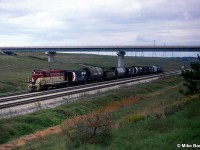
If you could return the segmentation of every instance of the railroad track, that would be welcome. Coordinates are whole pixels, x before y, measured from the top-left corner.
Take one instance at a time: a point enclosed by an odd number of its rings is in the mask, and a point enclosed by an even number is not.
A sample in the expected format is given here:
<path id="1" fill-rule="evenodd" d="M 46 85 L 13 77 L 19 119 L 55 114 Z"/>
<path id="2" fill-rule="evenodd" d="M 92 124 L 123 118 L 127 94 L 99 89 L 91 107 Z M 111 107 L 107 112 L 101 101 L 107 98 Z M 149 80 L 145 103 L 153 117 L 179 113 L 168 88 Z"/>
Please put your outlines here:
<path id="1" fill-rule="evenodd" d="M 148 79 L 164 76 L 169 76 L 179 74 L 182 72 L 180 71 L 169 71 L 171 72 L 166 72 L 158 74 L 145 75 L 141 76 L 134 77 L 108 81 L 82 85 L 69 87 L 66 88 L 56 89 L 46 91 L 31 93 L 25 93 L 14 95 L 10 95 L 2 97 L 0 97 L 0 109 L 2 109 L 9 108 L 26 104 L 33 103 L 55 98 L 62 97 L 69 95 L 85 92 L 94 90 L 101 89 L 118 85 L 121 85 L 132 82 L 136 82 Z"/>

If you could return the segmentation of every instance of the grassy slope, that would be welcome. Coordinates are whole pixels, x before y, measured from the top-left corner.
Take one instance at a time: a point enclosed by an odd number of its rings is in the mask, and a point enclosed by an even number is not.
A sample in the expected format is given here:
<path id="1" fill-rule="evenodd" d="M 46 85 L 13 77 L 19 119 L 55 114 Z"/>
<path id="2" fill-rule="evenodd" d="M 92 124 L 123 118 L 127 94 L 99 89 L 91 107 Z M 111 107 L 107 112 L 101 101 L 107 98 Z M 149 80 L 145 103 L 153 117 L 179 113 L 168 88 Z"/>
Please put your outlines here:
<path id="1" fill-rule="evenodd" d="M 163 118 L 159 119 L 153 118 L 149 118 L 143 121 L 141 121 L 127 125 L 120 129 L 113 132 L 113 140 L 111 144 L 107 149 L 139 149 L 143 150 L 148 149 L 164 149 L 168 150 L 175 149 L 177 144 L 182 144 L 186 143 L 191 144 L 199 144 L 200 138 L 199 136 L 200 132 L 200 119 L 199 115 L 200 111 L 199 112 L 200 101 L 196 99 L 196 101 L 188 105 L 182 110 L 174 115 L 168 118 Z"/>
<path id="2" fill-rule="evenodd" d="M 25 91 L 27 90 L 27 86 L 28 76 L 31 76 L 31 71 L 35 69 L 48 69 L 52 68 L 69 69 L 76 69 L 82 67 L 81 64 L 87 64 L 95 66 L 98 66 L 106 68 L 110 66 L 116 66 L 117 62 L 117 57 L 111 56 L 90 55 L 82 54 L 57 54 L 56 56 L 57 62 L 52 64 L 47 62 L 47 57 L 45 54 L 35 53 L 19 53 L 18 56 L 8 56 L 0 55 L 0 95 L 3 93 L 15 92 L 20 91 Z M 137 65 L 157 65 L 155 64 L 162 65 L 165 69 L 166 70 L 171 70 L 180 69 L 181 65 L 185 62 L 187 65 L 187 61 L 179 60 L 181 59 L 171 58 L 146 58 L 130 57 L 126 57 L 126 66 Z"/>
<path id="3" fill-rule="evenodd" d="M 96 103 L 103 99 L 104 101 L 107 96 L 109 102 L 115 100 L 121 100 L 130 96 L 135 95 L 139 93 L 144 93 L 144 98 L 137 102 L 125 107 L 121 107 L 121 108 L 112 113 L 112 121 L 115 125 L 119 122 L 123 123 L 117 128 L 112 131 L 112 139 L 109 145 L 105 146 L 98 145 L 84 144 L 77 148 L 80 149 L 109 149 L 107 150 L 114 149 L 157 149 L 155 150 L 166 149 L 170 150 L 172 149 L 176 149 L 176 145 L 184 143 L 192 144 L 194 143 L 199 144 L 200 138 L 199 136 L 200 132 L 200 115 L 199 117 L 200 109 L 199 110 L 200 104 L 199 97 L 184 97 L 177 92 L 183 86 L 178 83 L 182 82 L 180 78 L 174 77 L 176 78 L 169 78 L 164 80 L 156 81 L 153 83 L 144 84 L 139 87 L 134 87 L 126 89 L 123 89 L 123 92 L 116 91 L 118 94 L 114 96 L 115 92 L 93 99 L 95 99 Z M 162 116 L 161 118 L 151 117 L 136 122 L 132 121 L 128 122 L 124 122 L 128 116 L 139 113 L 143 112 L 147 113 L 152 111 L 154 112 L 158 112 L 165 107 L 171 105 L 177 101 L 184 101 L 185 99 L 189 100 L 189 103 L 184 104 L 182 108 L 177 112 L 175 114 L 168 117 Z M 33 147 L 41 149 L 68 149 L 65 141 L 65 137 L 61 135 L 50 135 L 45 138 L 39 139 L 30 143 Z M 84 103 L 76 102 L 79 103 L 79 111 L 84 104 Z M 27 145 L 20 149 L 25 149 L 29 147 L 27 143 Z M 122 95 L 127 92 L 131 95 Z M 108 101 L 106 102 L 101 102 L 105 105 Z M 163 86 L 160 88 L 161 82 Z"/>
<path id="4" fill-rule="evenodd" d="M 180 144 L 185 143 L 192 144 L 194 143 L 199 144 L 200 139 L 199 135 L 200 131 L 200 115 L 199 117 L 200 109 L 199 110 L 200 104 L 199 97 L 184 97 L 177 92 L 182 87 L 181 83 L 182 79 L 178 77 L 171 77 L 166 79 L 162 80 L 155 81 L 152 83 L 143 84 L 141 85 L 123 89 L 122 90 L 105 94 L 99 97 L 94 97 L 92 101 L 75 102 L 73 106 L 69 107 L 73 110 L 77 110 L 79 114 L 83 114 L 100 107 L 112 102 L 117 101 L 123 100 L 137 95 L 142 95 L 138 93 L 143 93 L 143 98 L 135 103 L 129 105 L 116 110 L 112 114 L 112 122 L 116 125 L 120 123 L 117 128 L 112 131 L 112 139 L 109 145 L 105 146 L 97 145 L 85 144 L 81 145 L 78 149 L 82 150 L 83 149 L 123 149 L 154 149 L 158 150 L 163 149 L 176 149 L 176 144 Z M 21 149 L 25 149 L 30 148 L 31 144 L 34 148 L 45 149 L 67 149 L 67 145 L 65 141 L 65 136 L 60 134 L 58 135 L 50 135 L 32 142 Z M 145 114 L 154 113 L 160 113 L 164 108 L 176 103 L 185 101 L 186 100 L 190 101 L 182 105 L 181 109 L 173 115 L 168 117 L 162 116 L 159 120 L 155 117 L 151 117 L 141 120 L 137 122 L 133 121 L 126 122 L 128 116 L 135 114 L 141 113 Z M 76 109 L 73 109 L 74 105 L 78 105 Z M 116 92 L 119 93 L 115 96 Z"/>
<path id="5" fill-rule="evenodd" d="M 167 78 L 155 81 L 152 83 L 143 84 L 135 86 L 128 88 L 123 88 L 116 91 L 107 93 L 100 96 L 92 96 L 73 103 L 64 105 L 53 109 L 43 110 L 35 113 L 22 116 L 14 117 L 10 119 L 6 119 L 0 120 L 0 143 L 4 143 L 11 139 L 27 134 L 32 133 L 35 131 L 43 129 L 60 123 L 65 119 L 73 116 L 77 114 L 79 115 L 88 113 L 100 107 L 101 106 L 105 105 L 114 101 L 118 101 L 122 99 L 132 97 L 138 94 L 146 94 L 167 89 L 172 86 L 179 85 L 176 90 L 171 90 L 172 94 L 169 98 L 166 95 L 166 102 L 170 100 L 169 102 L 178 98 L 183 97 L 178 93 L 178 89 L 183 86 L 181 86 L 182 79 L 177 77 Z M 136 105 L 131 105 L 126 108 L 122 108 L 123 111 L 116 112 L 114 117 L 113 115 L 114 120 L 118 121 L 122 117 L 134 113 L 134 111 L 145 109 L 155 107 L 160 104 L 165 104 L 162 99 L 157 98 L 165 94 L 161 94 L 149 101 L 149 99 L 142 101 Z M 169 91 L 166 92 L 169 94 Z"/>

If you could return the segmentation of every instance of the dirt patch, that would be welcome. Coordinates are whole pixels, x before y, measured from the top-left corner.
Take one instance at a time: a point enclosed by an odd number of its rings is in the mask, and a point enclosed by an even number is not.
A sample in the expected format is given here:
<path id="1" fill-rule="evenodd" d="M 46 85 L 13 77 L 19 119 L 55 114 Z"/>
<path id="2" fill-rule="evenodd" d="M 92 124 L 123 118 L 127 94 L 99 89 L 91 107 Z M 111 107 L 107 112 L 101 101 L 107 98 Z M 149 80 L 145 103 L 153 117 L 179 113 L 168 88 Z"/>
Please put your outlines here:
<path id="1" fill-rule="evenodd" d="M 97 113 L 98 111 L 102 111 L 106 113 L 115 111 L 116 110 L 122 107 L 124 107 L 131 104 L 131 103 L 135 103 L 137 101 L 141 99 L 141 96 L 137 96 L 132 98 L 122 100 L 120 101 L 114 102 L 110 104 L 106 105 L 91 113 L 86 115 L 81 115 L 73 117 L 65 121 L 60 125 L 59 125 L 45 129 L 45 130 L 35 132 L 34 134 L 27 135 L 15 140 L 8 142 L 10 143 L 0 145 L 0 150 L 9 150 L 13 148 L 20 147 L 18 146 L 23 146 L 26 142 L 35 140 L 50 134 L 56 134 L 60 133 L 62 129 L 62 125 L 65 124 L 71 124 L 71 125 L 75 124 L 80 120 L 83 118 L 88 116 L 89 115 Z"/>
<path id="2" fill-rule="evenodd" d="M 34 140 L 42 137 L 49 134 L 55 134 L 60 132 L 61 130 L 60 126 L 59 125 L 57 126 L 51 127 L 41 131 L 38 131 L 33 134 L 27 135 L 20 138 L 16 140 L 14 140 L 10 142 L 7 144 L 3 144 L 0 146 L 0 150 L 9 150 L 15 147 L 18 147 L 24 145 L 26 142 Z"/>

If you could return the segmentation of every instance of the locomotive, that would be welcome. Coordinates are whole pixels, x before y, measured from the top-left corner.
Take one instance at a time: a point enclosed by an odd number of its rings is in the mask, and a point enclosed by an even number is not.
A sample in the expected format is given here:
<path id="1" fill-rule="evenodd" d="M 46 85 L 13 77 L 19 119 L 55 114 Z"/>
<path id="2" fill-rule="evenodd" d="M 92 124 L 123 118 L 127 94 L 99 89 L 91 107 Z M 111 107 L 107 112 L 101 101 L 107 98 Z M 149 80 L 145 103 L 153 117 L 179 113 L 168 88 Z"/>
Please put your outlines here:
<path id="1" fill-rule="evenodd" d="M 54 69 L 52 70 L 36 70 L 32 71 L 32 79 L 29 81 L 28 86 L 28 90 L 31 91 L 39 91 L 48 89 L 50 87 L 63 87 L 67 86 L 68 82 L 68 77 L 65 70 Z"/>
<path id="2" fill-rule="evenodd" d="M 32 73 L 32 77 L 30 81 L 29 79 L 28 86 L 28 91 L 32 92 L 37 91 L 47 90 L 49 87 L 54 88 L 65 87 L 79 84 L 83 84 L 87 83 L 96 82 L 107 80 L 111 80 L 121 78 L 130 77 L 149 74 L 163 72 L 163 68 L 159 66 L 133 66 L 129 67 L 112 67 L 106 70 L 103 69 L 99 67 L 89 67 L 81 68 L 77 70 L 64 70 L 60 69 L 44 70 L 33 70 Z"/>

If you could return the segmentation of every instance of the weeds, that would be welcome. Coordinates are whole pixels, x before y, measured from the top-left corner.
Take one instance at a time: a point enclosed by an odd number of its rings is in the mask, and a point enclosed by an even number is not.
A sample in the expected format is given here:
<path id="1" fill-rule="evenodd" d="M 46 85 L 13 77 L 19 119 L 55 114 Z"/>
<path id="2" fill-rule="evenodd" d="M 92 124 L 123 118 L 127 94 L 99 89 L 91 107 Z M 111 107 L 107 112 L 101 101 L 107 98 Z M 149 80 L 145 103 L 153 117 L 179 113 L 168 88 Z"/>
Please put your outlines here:
<path id="1" fill-rule="evenodd" d="M 110 118 L 110 114 L 101 110 L 100 111 L 88 115 L 84 115 L 68 121 L 62 127 L 62 134 L 64 134 L 65 138 L 67 143 L 73 147 L 77 147 L 81 145 L 82 144 L 88 143 L 91 144 L 98 144 L 107 145 L 111 139 L 111 135 L 112 123 Z"/>
<path id="2" fill-rule="evenodd" d="M 143 114 L 131 114 L 133 115 L 129 115 L 125 120 L 126 123 L 130 123 L 135 122 L 135 123 L 141 120 L 143 120 L 147 117 Z"/>
<path id="3" fill-rule="evenodd" d="M 108 113 L 112 113 L 111 119 L 115 119 L 116 116 L 116 122 L 118 122 L 118 119 L 122 119 L 119 117 L 125 116 L 125 118 L 132 113 L 137 114 L 133 108 L 137 107 L 141 110 L 141 104 L 145 104 L 145 106 L 142 106 L 142 110 L 149 107 L 154 106 L 153 101 L 148 101 L 146 95 L 142 94 L 138 96 L 132 96 L 140 93 L 144 93 L 146 87 L 151 86 L 153 87 L 161 84 L 157 84 L 157 80 L 153 83 L 151 83 L 140 85 L 133 87 L 127 88 L 128 92 L 126 90 L 122 89 L 118 91 L 107 93 L 100 97 L 94 97 L 92 96 L 88 99 L 82 99 L 82 100 L 52 109 L 39 111 L 39 112 L 27 115 L 15 117 L 11 119 L 7 119 L 0 121 L 0 128 L 5 131 L 0 133 L 1 136 L 0 141 L 2 143 L 4 143 L 10 139 L 15 138 L 21 136 L 25 134 L 29 134 L 35 132 L 35 131 L 44 129 L 44 128 L 59 124 L 65 119 L 72 120 L 68 117 L 75 118 L 80 118 L 79 116 L 75 116 L 75 114 L 84 116 L 84 114 L 94 112 L 100 108 L 104 110 L 104 112 Z M 169 78 L 162 80 L 162 83 L 165 87 L 161 90 L 164 91 L 171 87 L 167 86 L 169 80 L 176 81 L 178 77 L 172 77 L 174 78 Z M 125 111 L 125 113 L 121 115 L 117 116 L 113 113 L 119 111 Z M 24 128 L 20 127 L 22 122 L 27 125 L 26 128 L 26 132 L 24 132 Z M 122 129 L 124 125 L 123 122 L 119 124 Z M 7 125 L 3 125 L 6 123 L 10 124 L 10 128 L 7 128 Z M 76 119 L 73 125 L 76 125 Z M 15 130 L 14 133 L 10 132 Z"/>
<path id="4" fill-rule="evenodd" d="M 165 117 L 167 117 L 171 116 L 180 110 L 181 110 L 182 106 L 178 104 L 171 107 L 168 107 L 164 109 L 164 113 Z"/>

